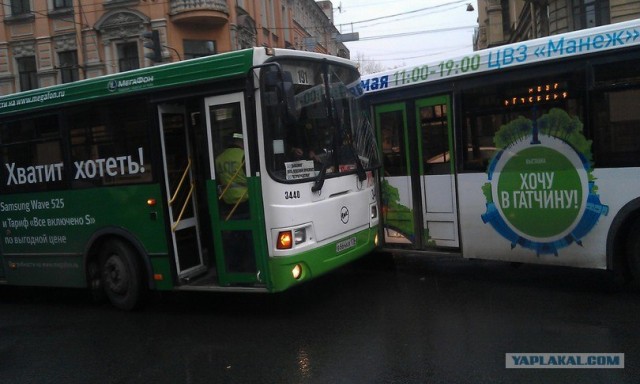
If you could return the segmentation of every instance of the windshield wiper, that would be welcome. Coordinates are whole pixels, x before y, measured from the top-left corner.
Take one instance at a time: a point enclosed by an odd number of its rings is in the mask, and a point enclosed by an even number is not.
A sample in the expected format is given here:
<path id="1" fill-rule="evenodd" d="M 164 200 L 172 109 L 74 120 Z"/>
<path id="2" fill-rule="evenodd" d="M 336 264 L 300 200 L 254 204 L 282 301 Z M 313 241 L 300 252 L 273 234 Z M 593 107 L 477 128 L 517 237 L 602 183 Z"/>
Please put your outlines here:
<path id="1" fill-rule="evenodd" d="M 326 176 L 326 173 L 329 167 L 329 163 L 322 163 L 322 168 L 315 180 L 315 182 L 311 189 L 312 192 L 316 192 L 322 189 L 323 187 Z"/>
<path id="2" fill-rule="evenodd" d="M 325 59 L 322 64 L 324 92 L 324 103 L 327 110 L 327 118 L 329 122 L 335 122 L 332 104 L 332 99 L 330 94 L 329 71 L 328 61 Z M 315 180 L 315 182 L 311 189 L 312 192 L 316 192 L 322 189 L 326 178 L 326 174 L 331 162 L 327 161 L 322 163 L 322 168 Z M 337 153 L 337 149 L 335 141 L 335 127 L 333 134 L 334 134 L 333 147 L 331 151 L 333 155 L 330 157 L 335 157 Z M 332 163 L 336 163 L 335 158 L 334 158 Z"/>
<path id="3" fill-rule="evenodd" d="M 355 148 L 352 143 L 348 143 L 351 149 L 352 155 L 354 156 L 356 165 L 356 171 L 359 181 L 364 181 L 367 177 L 361 160 L 357 153 Z"/>

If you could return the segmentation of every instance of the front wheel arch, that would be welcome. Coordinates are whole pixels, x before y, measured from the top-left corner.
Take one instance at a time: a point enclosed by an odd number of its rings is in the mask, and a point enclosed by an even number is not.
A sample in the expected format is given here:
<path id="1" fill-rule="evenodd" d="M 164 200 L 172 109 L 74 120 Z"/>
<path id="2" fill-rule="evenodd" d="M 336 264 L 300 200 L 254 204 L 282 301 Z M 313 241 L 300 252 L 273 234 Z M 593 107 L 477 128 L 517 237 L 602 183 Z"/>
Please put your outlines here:
<path id="1" fill-rule="evenodd" d="M 142 274 L 145 276 L 146 288 L 152 291 L 155 287 L 155 282 L 153 279 L 153 270 L 150 259 L 146 251 L 142 245 L 133 234 L 119 227 L 105 227 L 94 233 L 87 243 L 87 246 L 84 252 L 84 263 L 88 286 L 95 291 L 99 291 L 99 275 L 96 274 L 100 266 L 98 258 L 100 250 L 106 241 L 116 238 L 126 242 L 135 249 L 141 261 Z"/>
<path id="2" fill-rule="evenodd" d="M 640 219 L 637 219 L 631 223 L 628 235 L 625 242 L 625 257 L 627 264 L 629 276 L 634 288 L 640 287 Z"/>
<path id="3" fill-rule="evenodd" d="M 624 205 L 617 213 L 609 228 L 607 240 L 607 269 L 612 271 L 627 281 L 635 280 L 637 285 L 640 276 L 633 276 L 630 252 L 630 239 L 634 237 L 640 237 L 640 225 L 635 223 L 640 223 L 640 198 L 637 198 Z M 640 264 L 637 269 L 640 271 Z"/>

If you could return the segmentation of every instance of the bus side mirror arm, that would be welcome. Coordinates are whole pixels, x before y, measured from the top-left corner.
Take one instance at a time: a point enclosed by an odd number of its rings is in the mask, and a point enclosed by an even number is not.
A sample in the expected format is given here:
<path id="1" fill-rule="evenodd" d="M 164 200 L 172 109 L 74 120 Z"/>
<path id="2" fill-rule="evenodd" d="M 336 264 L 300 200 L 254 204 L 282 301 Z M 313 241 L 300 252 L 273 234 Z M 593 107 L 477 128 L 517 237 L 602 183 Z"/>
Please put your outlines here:
<path id="1" fill-rule="evenodd" d="M 282 114 L 286 121 L 295 121 L 296 117 L 295 96 L 292 77 L 290 73 L 283 71 L 281 65 L 276 62 L 272 62 L 264 64 L 252 66 L 248 72 L 248 83 L 247 87 L 253 90 L 252 83 L 252 76 L 255 69 L 275 66 L 278 73 L 277 80 L 272 76 L 265 76 L 264 82 L 267 87 L 275 87 L 278 91 L 279 97 L 279 101 L 282 107 Z"/>

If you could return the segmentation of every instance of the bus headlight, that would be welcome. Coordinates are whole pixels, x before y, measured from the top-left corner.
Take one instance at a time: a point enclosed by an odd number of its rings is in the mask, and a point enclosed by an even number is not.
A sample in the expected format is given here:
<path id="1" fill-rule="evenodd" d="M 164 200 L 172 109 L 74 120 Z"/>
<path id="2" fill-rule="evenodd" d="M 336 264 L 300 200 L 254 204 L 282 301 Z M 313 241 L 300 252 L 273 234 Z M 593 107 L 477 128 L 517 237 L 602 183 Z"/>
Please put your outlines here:
<path id="1" fill-rule="evenodd" d="M 299 226 L 286 228 L 273 229 L 273 240 L 275 243 L 275 250 L 291 250 L 300 247 L 304 247 L 314 243 L 314 237 L 313 226 L 307 223 Z"/>
<path id="2" fill-rule="evenodd" d="M 379 220 L 379 211 L 378 206 L 376 202 L 375 202 L 371 204 L 370 205 L 370 223 L 369 221 L 370 226 L 374 226 L 378 224 Z"/>
<path id="3" fill-rule="evenodd" d="M 295 245 L 301 244 L 302 243 L 306 241 L 306 229 L 304 228 L 294 229 L 294 241 Z"/>
<path id="4" fill-rule="evenodd" d="M 302 275 L 302 266 L 299 264 L 297 264 L 293 267 L 292 271 L 292 275 L 294 279 L 298 280 Z"/>

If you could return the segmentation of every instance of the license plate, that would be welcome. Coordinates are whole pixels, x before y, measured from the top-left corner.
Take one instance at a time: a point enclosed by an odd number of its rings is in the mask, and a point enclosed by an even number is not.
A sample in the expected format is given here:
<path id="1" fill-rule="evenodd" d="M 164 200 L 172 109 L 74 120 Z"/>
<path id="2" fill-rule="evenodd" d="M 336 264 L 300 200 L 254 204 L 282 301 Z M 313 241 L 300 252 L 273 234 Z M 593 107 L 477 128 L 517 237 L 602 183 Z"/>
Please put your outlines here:
<path id="1" fill-rule="evenodd" d="M 344 240 L 336 244 L 336 251 L 337 253 L 341 252 L 345 250 L 356 246 L 356 239 L 357 238 L 353 237 L 346 240 Z"/>

